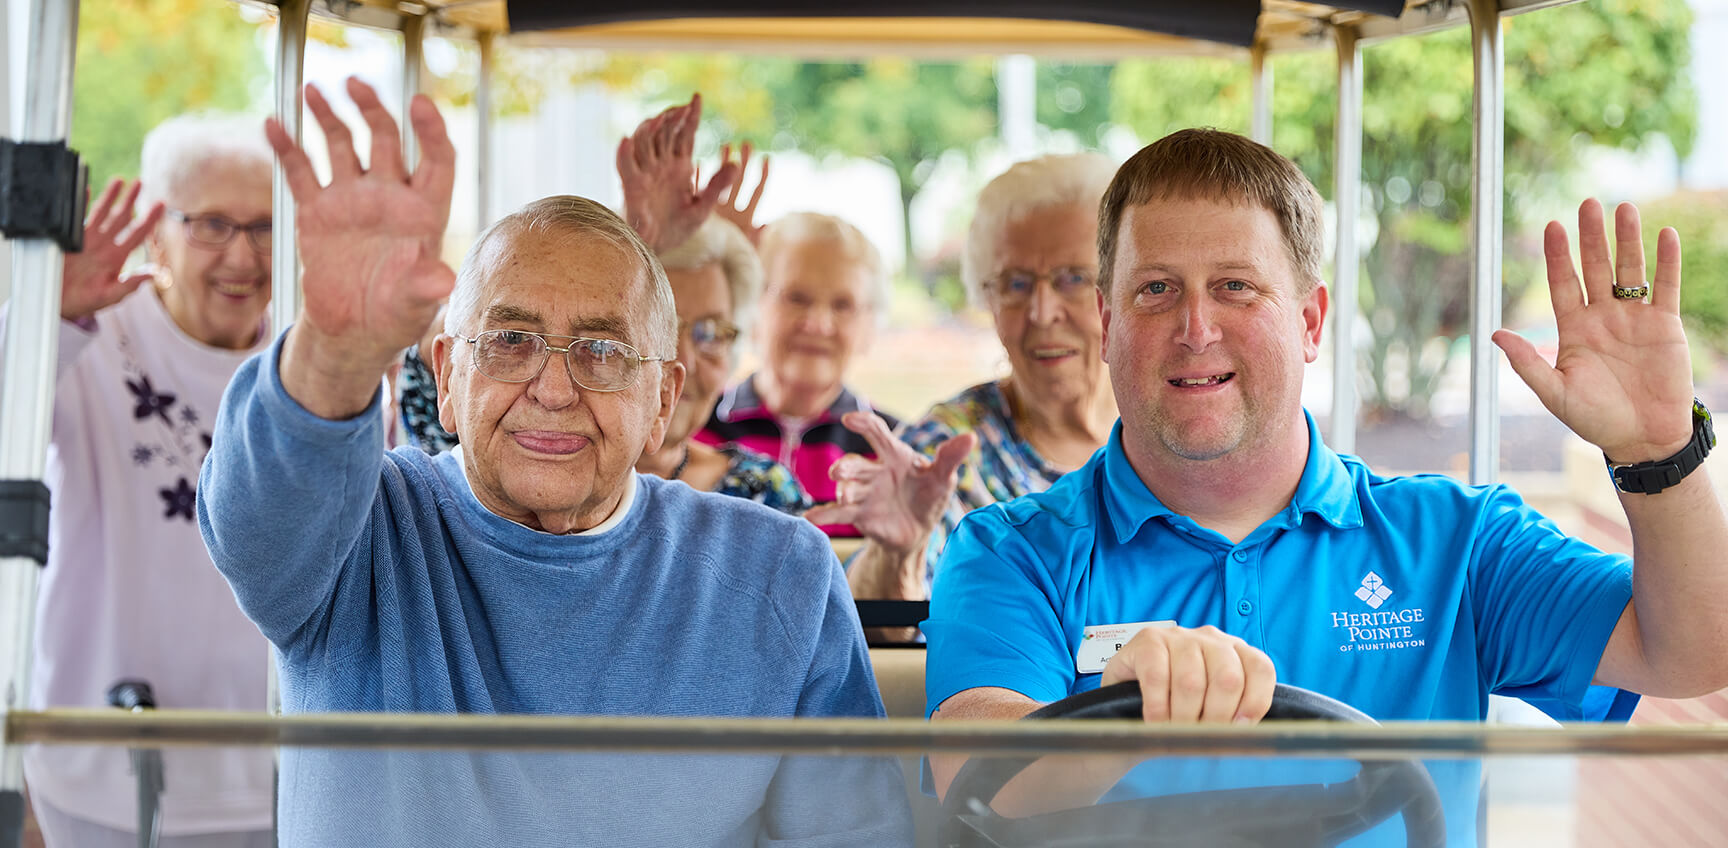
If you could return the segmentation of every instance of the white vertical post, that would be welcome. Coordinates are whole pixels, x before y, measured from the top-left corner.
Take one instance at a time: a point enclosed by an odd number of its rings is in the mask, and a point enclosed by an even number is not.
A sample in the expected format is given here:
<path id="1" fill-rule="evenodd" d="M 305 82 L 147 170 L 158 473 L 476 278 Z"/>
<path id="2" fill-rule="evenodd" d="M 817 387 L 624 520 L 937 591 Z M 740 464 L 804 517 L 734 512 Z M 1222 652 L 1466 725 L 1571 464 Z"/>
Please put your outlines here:
<path id="1" fill-rule="evenodd" d="M 4 343 L 0 398 L 0 481 L 42 481 L 51 429 L 63 259 L 60 247 L 49 238 L 29 238 L 12 241 L 12 294 Z M 0 848 L 15 848 L 22 836 L 23 749 L 5 738 L 6 714 L 27 708 L 37 585 L 41 564 L 28 555 L 0 558 Z M 72 79 L 79 5 L 75 0 L 34 0 L 29 6 L 23 41 L 28 54 L 22 91 L 23 109 L 13 140 L 22 142 L 64 143 L 69 135 L 72 105 Z"/>
<path id="2" fill-rule="evenodd" d="M 404 14 L 401 29 L 403 40 L 402 111 L 399 123 L 402 131 L 403 160 L 410 173 L 417 163 L 419 152 L 417 139 L 408 116 L 408 110 L 413 98 L 422 91 L 423 49 L 426 19 L 424 15 Z"/>
<path id="3" fill-rule="evenodd" d="M 294 201 L 281 166 L 278 161 L 273 167 L 272 223 L 273 227 L 272 268 L 272 298 L 269 309 L 272 333 L 281 333 L 298 318 L 301 300 Z M 301 129 L 303 66 L 310 0 L 279 0 L 278 38 L 274 71 L 276 117 L 290 137 L 299 142 L 302 136 Z M 268 657 L 266 707 L 273 715 L 280 712 L 279 678 L 272 651 Z"/>
<path id="4" fill-rule="evenodd" d="M 271 324 L 272 332 L 279 333 L 291 325 L 297 317 L 301 304 L 296 236 L 295 205 L 281 164 L 274 165 L 272 213 L 273 230 Z M 280 0 L 274 75 L 276 117 L 296 143 L 301 139 L 302 84 L 305 46 L 310 0 Z"/>
<path id="5" fill-rule="evenodd" d="M 1017 162 L 1031 157 L 1037 153 L 1036 126 L 1036 60 L 1027 55 L 1011 55 L 998 58 L 996 72 L 1000 133 L 1003 144 L 1012 159 Z"/>
<path id="6" fill-rule="evenodd" d="M 1357 406 L 1356 375 L 1357 366 L 1354 336 L 1358 305 L 1359 254 L 1356 233 L 1361 187 L 1361 158 L 1363 86 L 1360 71 L 1360 46 L 1355 28 L 1340 25 L 1334 29 L 1336 46 L 1339 95 L 1335 134 L 1334 199 L 1336 218 L 1335 265 L 1331 299 L 1333 354 L 1333 390 L 1329 446 L 1340 454 L 1355 452 Z"/>
<path id="7" fill-rule="evenodd" d="M 1470 0 L 1468 7 L 1472 39 L 1474 72 L 1472 186 L 1472 245 L 1470 321 L 1470 440 L 1469 483 L 1480 485 L 1493 483 L 1497 476 L 1499 462 L 1498 355 L 1489 337 L 1501 325 L 1503 220 L 1504 58 L 1500 9 L 1497 0 Z"/>
<path id="8" fill-rule="evenodd" d="M 480 34 L 478 39 L 479 69 L 475 99 L 477 138 L 477 187 L 476 232 L 483 231 L 491 222 L 493 119 L 494 34 L 488 31 Z"/>
<path id="9" fill-rule="evenodd" d="M 16 125 L 11 113 L 11 97 L 13 57 L 22 53 L 11 44 L 9 20 L 13 13 L 5 0 L 0 0 L 0 137 L 13 138 L 12 128 Z M 4 236 L 0 234 L 0 300 L 7 299 L 10 291 L 11 256 L 9 242 Z"/>
<path id="10" fill-rule="evenodd" d="M 1251 138 L 1257 142 L 1270 147 L 1273 143 L 1272 102 L 1274 81 L 1272 69 L 1264 42 L 1256 41 L 1250 52 L 1251 94 L 1252 99 Z"/>

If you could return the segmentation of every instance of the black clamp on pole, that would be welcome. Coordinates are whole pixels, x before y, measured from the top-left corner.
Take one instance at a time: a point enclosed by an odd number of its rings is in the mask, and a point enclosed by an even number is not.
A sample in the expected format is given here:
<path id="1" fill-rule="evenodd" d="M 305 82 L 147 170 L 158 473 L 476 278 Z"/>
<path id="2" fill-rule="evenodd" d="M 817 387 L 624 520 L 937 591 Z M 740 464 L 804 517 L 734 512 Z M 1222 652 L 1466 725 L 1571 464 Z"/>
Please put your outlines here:
<path id="1" fill-rule="evenodd" d="M 46 565 L 48 550 L 50 491 L 41 480 L 0 480 L 0 557 L 30 557 L 40 565 Z"/>
<path id="2" fill-rule="evenodd" d="M 9 239 L 48 238 L 54 240 L 65 253 L 79 252 L 82 246 L 88 171 L 80 156 L 63 141 L 34 143 L 0 139 L 0 231 Z"/>

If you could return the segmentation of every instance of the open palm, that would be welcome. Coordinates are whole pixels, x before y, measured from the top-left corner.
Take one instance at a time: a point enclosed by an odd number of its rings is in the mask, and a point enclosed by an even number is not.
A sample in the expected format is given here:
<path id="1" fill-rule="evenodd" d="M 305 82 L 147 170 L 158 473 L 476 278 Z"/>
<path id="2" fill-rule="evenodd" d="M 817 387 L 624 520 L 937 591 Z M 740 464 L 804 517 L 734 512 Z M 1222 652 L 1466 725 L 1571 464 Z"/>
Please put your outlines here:
<path id="1" fill-rule="evenodd" d="M 837 483 L 837 503 L 818 506 L 805 513 L 807 519 L 820 525 L 852 524 L 865 536 L 892 551 L 909 552 L 934 530 L 956 489 L 956 469 L 976 444 L 976 436 L 968 432 L 950 439 L 939 446 L 934 457 L 926 457 L 892 435 L 883 419 L 872 412 L 849 412 L 841 420 L 846 427 L 863 436 L 877 456 L 872 460 L 850 453 L 835 463 L 829 474 Z"/>
<path id="2" fill-rule="evenodd" d="M 1527 340 L 1507 330 L 1498 331 L 1493 339 L 1505 351 L 1514 369 L 1557 418 L 1616 462 L 1640 462 L 1667 458 L 1684 446 L 1691 436 L 1690 406 L 1693 395 L 1689 353 L 1679 313 L 1681 258 L 1679 235 L 1670 227 L 1660 231 L 1656 269 L 1650 280 L 1649 298 L 1616 296 L 1615 289 L 1635 289 L 1645 284 L 1645 263 L 1638 212 L 1631 204 L 1621 204 L 1615 215 L 1616 247 L 1611 260 L 1601 204 L 1589 199 L 1578 211 L 1582 283 L 1572 263 L 1565 227 L 1552 221 L 1545 232 L 1545 256 L 1551 297 L 1557 320 L 1559 344 L 1555 363 L 1550 367 Z"/>
<path id="3" fill-rule="evenodd" d="M 62 276 L 61 316 L 68 320 L 79 320 L 119 302 L 152 276 L 148 272 L 121 273 L 127 259 L 148 236 L 165 213 L 162 203 L 152 204 L 143 217 L 134 219 L 134 207 L 142 184 L 134 181 L 128 189 L 123 180 L 116 178 L 107 185 L 86 220 L 82 250 L 65 255 Z"/>
<path id="4" fill-rule="evenodd" d="M 332 174 L 330 184 L 320 187 L 305 152 L 272 120 L 266 132 L 279 157 L 297 205 L 298 244 L 303 264 L 304 313 L 301 320 L 325 336 L 351 342 L 355 348 L 390 358 L 419 339 L 454 284 L 454 274 L 440 257 L 440 244 L 449 213 L 454 176 L 454 151 L 436 108 L 425 97 L 416 97 L 408 110 L 422 150 L 422 160 L 410 175 L 401 158 L 399 128 L 370 87 L 354 78 L 346 86 L 371 131 L 370 167 L 362 169 L 349 131 L 315 87 L 306 87 L 306 102 L 326 136 Z"/>

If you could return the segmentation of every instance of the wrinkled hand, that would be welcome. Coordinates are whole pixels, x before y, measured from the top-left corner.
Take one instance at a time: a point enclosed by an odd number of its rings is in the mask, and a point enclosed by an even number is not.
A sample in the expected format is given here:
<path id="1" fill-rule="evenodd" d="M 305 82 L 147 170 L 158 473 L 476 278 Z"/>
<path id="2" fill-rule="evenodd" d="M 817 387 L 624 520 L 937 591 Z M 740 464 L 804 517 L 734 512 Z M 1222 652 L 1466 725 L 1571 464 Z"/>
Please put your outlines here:
<path id="1" fill-rule="evenodd" d="M 756 211 L 768 180 L 769 170 L 769 157 L 764 153 L 760 158 L 761 166 L 757 184 L 746 205 L 738 206 L 739 196 L 743 187 L 743 176 L 749 164 L 753 151 L 751 143 L 746 141 L 741 146 L 737 177 L 733 182 L 727 197 L 717 206 L 717 213 L 737 226 L 754 246 L 759 246 L 764 226 L 755 224 Z M 722 162 L 731 162 L 731 145 L 723 145 L 721 153 Z"/>
<path id="2" fill-rule="evenodd" d="M 352 77 L 346 87 L 371 131 L 370 168 L 362 168 L 350 133 L 315 86 L 306 85 L 306 102 L 326 137 L 332 176 L 329 185 L 320 187 L 306 154 L 273 118 L 266 123 L 266 134 L 279 159 L 297 206 L 298 246 L 304 269 L 302 329 L 310 329 L 351 356 L 378 361 L 378 370 L 419 339 L 454 285 L 454 272 L 440 258 L 440 243 L 448 219 L 455 169 L 455 153 L 438 110 L 426 96 L 415 96 L 408 110 L 421 149 L 421 160 L 410 175 L 402 159 L 400 129 L 370 86 Z"/>
<path id="3" fill-rule="evenodd" d="M 706 186 L 698 192 L 692 152 L 701 112 L 701 98 L 697 93 L 688 104 L 672 107 L 643 122 L 632 135 L 621 140 L 615 160 L 623 188 L 626 220 L 656 253 L 671 250 L 693 235 L 740 172 L 736 163 L 725 160 Z"/>
<path id="4" fill-rule="evenodd" d="M 1603 450 L 1610 461 L 1629 463 L 1663 459 L 1677 452 L 1691 437 L 1690 407 L 1693 394 L 1689 352 L 1680 317 L 1681 251 L 1677 231 L 1665 227 L 1658 236 L 1656 274 L 1647 279 L 1638 211 L 1631 203 L 1621 204 L 1615 214 L 1616 250 L 1611 261 L 1601 204 L 1591 198 L 1579 209 L 1579 239 L 1583 276 L 1582 287 L 1571 260 L 1566 232 L 1562 224 L 1550 221 L 1544 234 L 1547 275 L 1559 333 L 1558 353 L 1553 367 L 1546 363 L 1527 339 L 1503 329 L 1493 335 L 1514 369 L 1552 413 L 1578 435 Z M 1613 286 L 1633 288 L 1648 280 L 1651 288 L 1649 301 L 1616 299 Z"/>
<path id="5" fill-rule="evenodd" d="M 854 411 L 841 418 L 847 428 L 863 436 L 876 454 L 875 460 L 847 453 L 830 468 L 830 478 L 838 482 L 836 503 L 820 505 L 806 512 L 805 517 L 817 525 L 852 524 L 864 535 L 891 552 L 902 554 L 913 552 L 937 525 L 956 488 L 956 469 L 976 445 L 977 436 L 966 432 L 941 443 L 932 459 L 893 436 L 883 418 L 873 413 Z"/>
<path id="6" fill-rule="evenodd" d="M 1145 722 L 1253 723 L 1262 719 L 1269 710 L 1276 683 L 1276 670 L 1268 655 L 1240 639 L 1209 625 L 1194 629 L 1175 627 L 1149 627 L 1141 630 L 1108 661 L 1100 678 L 1100 687 L 1131 680 L 1139 681 L 1143 702 Z"/>
<path id="7" fill-rule="evenodd" d="M 148 236 L 166 211 L 161 203 L 152 204 L 143 217 L 135 219 L 135 205 L 141 184 L 134 181 L 128 188 L 124 180 L 116 178 L 108 184 L 94 206 L 85 224 L 83 248 L 80 252 L 65 254 L 62 277 L 61 317 L 73 321 L 84 319 L 122 300 L 153 275 L 147 271 L 121 275 L 126 260 Z"/>

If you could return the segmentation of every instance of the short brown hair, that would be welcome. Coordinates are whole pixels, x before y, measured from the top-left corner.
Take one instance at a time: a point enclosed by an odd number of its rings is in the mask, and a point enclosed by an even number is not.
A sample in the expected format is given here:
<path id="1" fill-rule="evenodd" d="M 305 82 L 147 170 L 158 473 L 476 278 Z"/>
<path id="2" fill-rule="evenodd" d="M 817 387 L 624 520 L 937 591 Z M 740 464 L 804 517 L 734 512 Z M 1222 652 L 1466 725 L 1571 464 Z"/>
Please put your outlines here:
<path id="1" fill-rule="evenodd" d="M 1185 129 L 1171 134 L 1143 148 L 1120 167 L 1101 200 L 1098 239 L 1100 259 L 1099 287 L 1109 295 L 1120 226 L 1126 207 L 1168 199 L 1205 199 L 1260 206 L 1275 213 L 1303 294 L 1321 281 L 1324 230 L 1319 193 L 1294 163 L 1265 146 L 1237 134 L 1214 129 Z"/>

